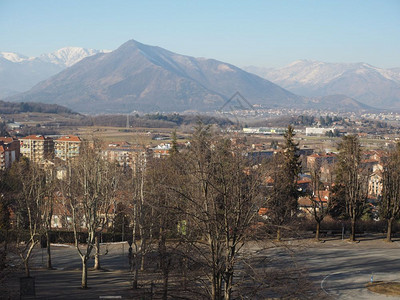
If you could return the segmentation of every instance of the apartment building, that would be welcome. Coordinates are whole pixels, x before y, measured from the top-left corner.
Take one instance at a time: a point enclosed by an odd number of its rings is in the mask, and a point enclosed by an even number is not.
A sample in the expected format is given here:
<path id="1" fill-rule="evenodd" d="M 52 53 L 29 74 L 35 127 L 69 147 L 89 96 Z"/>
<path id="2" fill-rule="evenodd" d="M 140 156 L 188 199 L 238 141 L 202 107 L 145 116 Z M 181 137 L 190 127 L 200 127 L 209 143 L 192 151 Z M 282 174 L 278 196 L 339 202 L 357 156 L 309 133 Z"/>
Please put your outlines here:
<path id="1" fill-rule="evenodd" d="M 4 170 L 5 169 L 10 168 L 12 163 L 16 160 L 18 160 L 20 155 L 20 144 L 18 140 L 11 137 L 0 137 L 0 169 Z"/>
<path id="2" fill-rule="evenodd" d="M 59 158 L 65 161 L 71 159 L 71 158 L 79 156 L 82 141 L 79 137 L 72 135 L 66 135 L 68 136 L 63 136 L 55 140 L 54 141 L 54 145 L 55 157 Z"/>
<path id="3" fill-rule="evenodd" d="M 120 166 L 132 168 L 133 158 L 133 154 L 134 150 L 131 144 L 127 142 L 113 142 L 115 143 L 110 143 L 106 149 L 102 151 L 103 158 L 109 161 L 113 162 L 117 162 Z"/>
<path id="4" fill-rule="evenodd" d="M 54 142 L 52 138 L 41 136 L 43 135 L 31 135 L 20 139 L 20 153 L 27 158 L 32 161 L 38 163 L 45 159 L 52 158 L 54 154 Z"/>
<path id="5" fill-rule="evenodd" d="M 307 156 L 307 167 L 310 169 L 316 168 L 320 168 L 325 165 L 331 165 L 335 163 L 336 161 L 336 155 L 333 153 L 316 154 L 318 153 L 310 155 Z"/>
<path id="6" fill-rule="evenodd" d="M 155 146 L 157 147 L 151 148 L 151 149 L 153 153 L 153 157 L 156 158 L 160 158 L 168 156 L 172 147 L 171 148 L 171 144 L 167 143 L 168 144 L 162 144 Z"/>
<path id="7" fill-rule="evenodd" d="M 111 162 L 117 162 L 121 166 L 125 168 L 135 169 L 139 163 L 139 165 L 146 162 L 147 151 L 141 146 L 137 145 L 133 145 L 129 143 L 124 141 L 125 142 L 115 142 L 108 144 L 107 148 L 102 151 L 103 158 Z"/>

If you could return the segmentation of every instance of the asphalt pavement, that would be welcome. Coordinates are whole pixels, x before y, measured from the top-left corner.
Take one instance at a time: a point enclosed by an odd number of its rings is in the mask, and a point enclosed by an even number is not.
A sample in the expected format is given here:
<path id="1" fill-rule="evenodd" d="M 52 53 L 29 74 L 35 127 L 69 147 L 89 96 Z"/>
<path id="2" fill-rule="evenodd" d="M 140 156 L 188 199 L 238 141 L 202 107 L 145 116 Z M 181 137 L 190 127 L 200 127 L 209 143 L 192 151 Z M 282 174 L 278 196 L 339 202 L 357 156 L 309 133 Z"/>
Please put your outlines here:
<path id="1" fill-rule="evenodd" d="M 285 259 L 295 260 L 296 264 L 307 270 L 308 277 L 314 285 L 318 295 L 322 295 L 327 299 L 400 299 L 400 297 L 393 297 L 372 293 L 366 288 L 366 284 L 371 281 L 400 281 L 400 241 L 396 240 L 392 243 L 386 243 L 380 235 L 368 235 L 360 238 L 359 242 L 353 243 L 337 238 L 326 239 L 323 243 L 307 239 L 299 240 L 289 240 L 267 247 L 263 244 L 251 244 L 244 249 L 253 255 L 263 255 L 272 257 L 280 257 L 280 263 Z M 102 244 L 101 259 L 103 270 L 99 271 L 90 270 L 88 281 L 90 289 L 86 290 L 80 289 L 80 273 L 81 261 L 75 248 L 71 245 L 52 245 L 52 257 L 54 270 L 46 270 L 44 266 L 46 262 L 46 251 L 39 248 L 35 250 L 32 261 L 32 273 L 36 281 L 36 299 L 135 299 L 139 294 L 132 294 L 130 287 L 130 278 L 128 259 L 128 244 L 124 243 Z M 11 295 L 16 295 L 19 288 L 18 276 L 8 279 L 8 289 L 14 291 Z M 151 286 L 143 286 L 141 291 L 145 292 Z M 90 267 L 93 267 L 94 260 L 90 260 Z M 273 259 L 268 263 L 273 266 Z"/>

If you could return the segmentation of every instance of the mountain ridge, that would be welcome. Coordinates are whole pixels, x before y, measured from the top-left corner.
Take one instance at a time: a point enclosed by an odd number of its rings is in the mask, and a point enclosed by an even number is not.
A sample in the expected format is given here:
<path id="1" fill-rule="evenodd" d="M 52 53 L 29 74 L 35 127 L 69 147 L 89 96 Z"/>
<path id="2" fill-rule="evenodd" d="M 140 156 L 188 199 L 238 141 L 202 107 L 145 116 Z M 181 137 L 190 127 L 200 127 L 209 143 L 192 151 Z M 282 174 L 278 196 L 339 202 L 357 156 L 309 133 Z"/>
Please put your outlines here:
<path id="1" fill-rule="evenodd" d="M 36 101 L 48 103 L 61 103 L 75 110 L 83 112 L 128 112 L 137 110 L 144 111 L 177 111 L 196 110 L 200 111 L 217 109 L 238 90 L 253 104 L 273 105 L 277 103 L 284 105 L 302 104 L 303 99 L 266 80 L 226 63 L 211 59 L 199 59 L 189 56 L 181 55 L 159 47 L 142 44 L 134 40 L 130 40 L 122 45 L 117 49 L 109 53 L 101 53 L 87 57 L 70 67 L 33 87 L 29 92 L 10 98 L 14 101 Z"/>
<path id="2" fill-rule="evenodd" d="M 51 76 L 56 74 L 66 68 L 71 66 L 85 57 L 99 53 L 107 52 L 109 50 L 101 50 L 87 49 L 79 47 L 64 47 L 53 52 L 34 57 L 30 57 L 17 53 L 4 51 L 0 53 L 0 98 L 11 96 L 28 90 L 41 81 L 47 79 Z"/>
<path id="3" fill-rule="evenodd" d="M 269 68 L 245 67 L 244 69 L 252 70 L 255 73 L 297 94 L 309 97 L 322 97 L 334 94 L 344 94 L 361 102 L 368 105 L 386 109 L 395 107 L 400 109 L 400 68 L 382 69 L 366 63 L 328 63 L 311 60 L 297 60 L 282 68 L 273 69 Z"/>

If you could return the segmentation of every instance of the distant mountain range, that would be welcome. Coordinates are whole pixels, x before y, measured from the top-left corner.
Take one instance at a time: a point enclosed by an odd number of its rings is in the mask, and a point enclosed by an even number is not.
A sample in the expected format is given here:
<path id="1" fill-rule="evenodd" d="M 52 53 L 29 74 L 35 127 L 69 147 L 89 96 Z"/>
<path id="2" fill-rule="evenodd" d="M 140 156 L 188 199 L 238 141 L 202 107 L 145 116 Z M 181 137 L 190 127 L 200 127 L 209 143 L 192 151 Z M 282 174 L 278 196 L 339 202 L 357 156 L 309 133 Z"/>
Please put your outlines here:
<path id="1" fill-rule="evenodd" d="M 247 67 L 243 70 L 230 64 L 212 59 L 197 58 L 177 54 L 162 48 L 143 44 L 131 39 L 114 51 L 86 49 L 75 47 L 67 47 L 52 53 L 30 58 L 14 53 L 0 51 L 0 99 L 17 102 L 38 102 L 64 105 L 73 110 L 85 113 L 127 113 L 135 111 L 150 112 L 169 112 L 231 110 L 250 107 L 261 108 L 277 108 L 281 107 L 308 108 L 348 111 L 370 110 L 374 108 L 400 109 L 400 68 L 384 70 L 364 63 L 352 64 L 335 64 L 312 61 L 300 60 L 280 69 L 269 69 L 253 67 Z M 236 92 L 243 96 L 229 101 Z"/>
<path id="2" fill-rule="evenodd" d="M 54 53 L 43 54 L 37 57 L 28 57 L 17 53 L 9 52 L 0 52 L 0 98 L 27 91 L 39 82 L 49 78 L 49 77 L 58 73 L 67 67 L 71 66 L 85 57 L 104 52 L 110 52 L 106 50 L 101 50 L 87 49 L 76 47 L 66 47 L 53 52 Z"/>
<path id="3" fill-rule="evenodd" d="M 350 64 L 336 63 L 328 63 L 316 61 L 302 60 L 298 60 L 287 66 L 279 69 L 263 68 L 258 68 L 253 66 L 243 68 L 246 70 L 254 73 L 279 85 L 292 92 L 303 96 L 314 97 L 323 97 L 334 94 L 342 94 L 352 98 L 356 99 L 364 104 L 379 108 L 390 109 L 400 109 L 400 68 L 384 69 L 375 67 L 365 63 L 354 63 Z"/>
<path id="4" fill-rule="evenodd" d="M 135 111 L 159 111 L 163 112 L 178 111 L 205 111 L 216 110 L 222 107 L 235 92 L 239 91 L 250 104 L 267 107 L 292 107 L 304 104 L 303 98 L 293 94 L 273 83 L 260 77 L 242 70 L 232 65 L 211 59 L 196 58 L 177 54 L 158 47 L 145 45 L 131 39 L 114 51 L 107 53 L 100 53 L 85 58 L 54 76 L 38 84 L 27 92 L 6 99 L 13 101 L 53 103 L 64 105 L 76 111 L 88 113 L 125 113 Z"/>

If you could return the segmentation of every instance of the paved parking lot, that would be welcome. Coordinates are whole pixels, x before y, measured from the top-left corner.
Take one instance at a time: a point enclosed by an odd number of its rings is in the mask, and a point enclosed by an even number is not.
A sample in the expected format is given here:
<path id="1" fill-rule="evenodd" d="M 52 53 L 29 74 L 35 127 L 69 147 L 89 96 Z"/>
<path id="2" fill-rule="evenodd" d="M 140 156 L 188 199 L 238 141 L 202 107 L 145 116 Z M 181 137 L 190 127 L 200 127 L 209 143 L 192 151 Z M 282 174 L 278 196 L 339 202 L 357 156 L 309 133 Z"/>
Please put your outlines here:
<path id="1" fill-rule="evenodd" d="M 358 243 L 351 243 L 337 239 L 328 239 L 323 243 L 317 243 L 311 240 L 294 240 L 286 241 L 276 248 L 262 249 L 263 245 L 257 244 L 251 245 L 246 249 L 256 255 L 279 256 L 281 263 L 285 258 L 295 260 L 298 265 L 307 270 L 307 274 L 314 285 L 318 295 L 322 295 L 328 299 L 396 299 L 396 297 L 389 297 L 372 293 L 365 288 L 366 284 L 371 281 L 371 276 L 374 281 L 400 281 L 400 241 L 389 243 L 384 242 L 380 235 L 363 236 Z M 52 245 L 53 266 L 57 269 L 49 271 L 42 268 L 46 260 L 46 253 L 40 249 L 36 250 L 32 263 L 33 267 L 32 274 L 36 279 L 36 299 L 99 299 L 109 297 L 121 297 L 125 299 L 136 299 L 130 288 L 130 275 L 128 271 L 128 243 L 118 243 L 114 244 L 103 245 L 102 258 L 103 271 L 90 271 L 88 281 L 90 290 L 80 290 L 80 259 L 74 247 L 70 246 Z M 8 282 L 15 295 L 19 288 L 17 277 Z M 290 251 L 285 250 L 288 245 Z M 147 291 L 145 286 L 142 292 Z"/>
<path id="2" fill-rule="evenodd" d="M 333 299 L 395 299 L 400 297 L 390 297 L 373 293 L 368 291 L 365 286 L 369 281 L 400 281 L 400 242 L 386 243 L 380 235 L 372 235 L 360 238 L 360 243 L 352 243 L 338 239 L 336 240 L 328 240 L 324 243 L 310 243 L 306 250 L 301 251 L 297 255 L 298 261 L 308 267 L 309 274 L 314 282 L 322 289 L 323 293 Z"/>

